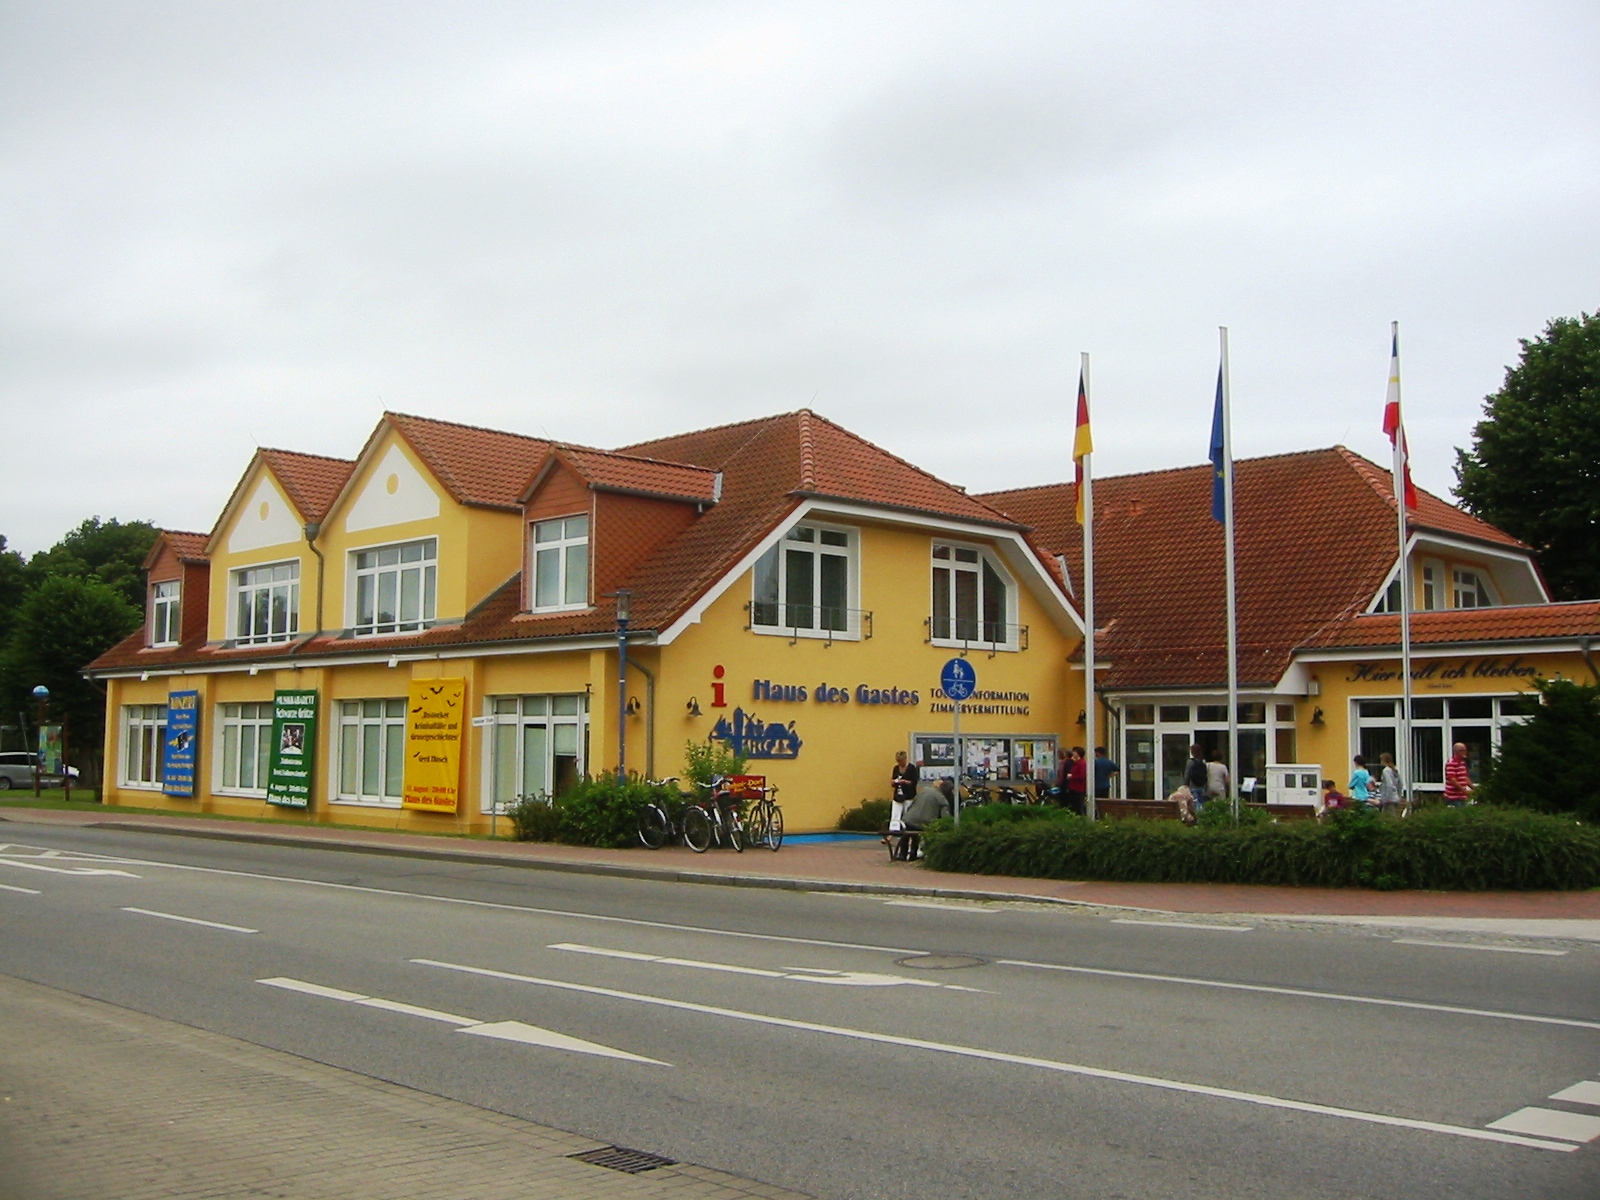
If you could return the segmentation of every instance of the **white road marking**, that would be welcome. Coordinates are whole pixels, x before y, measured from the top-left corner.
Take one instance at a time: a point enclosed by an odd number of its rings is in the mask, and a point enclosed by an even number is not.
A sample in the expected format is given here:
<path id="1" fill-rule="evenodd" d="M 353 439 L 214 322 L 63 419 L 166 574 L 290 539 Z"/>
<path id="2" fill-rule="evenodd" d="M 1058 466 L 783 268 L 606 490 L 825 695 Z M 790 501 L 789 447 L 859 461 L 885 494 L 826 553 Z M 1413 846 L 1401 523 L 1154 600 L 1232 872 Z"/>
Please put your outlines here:
<path id="1" fill-rule="evenodd" d="M 1113 918 L 1112 923 L 1124 925 L 1146 926 L 1229 932 L 1247 932 L 1253 930 L 1254 926 L 1238 926 L 1191 922 L 1127 918 Z"/>
<path id="2" fill-rule="evenodd" d="M 64 875 L 81 876 L 115 876 L 138 879 L 143 877 L 118 869 L 108 869 L 81 867 L 66 867 L 52 866 L 37 862 L 30 861 L 14 856 L 0 855 L 0 865 Z"/>
<path id="3" fill-rule="evenodd" d="M 994 1062 L 1033 1067 L 1056 1072 L 1310 1114 L 1560 1152 L 1571 1152 L 1577 1146 L 1564 1142 L 1339 1107 L 997 1051 L 760 1014 L 472 966 L 421 958 L 409 960 L 416 964 L 485 977 L 697 1013 L 725 1019 L 831 1035 L 861 1041 L 922 1050 Z"/>
<path id="4" fill-rule="evenodd" d="M 1586 1143 L 1600 1136 L 1600 1117 L 1530 1106 L 1521 1109 L 1490 1124 L 1487 1128 L 1541 1137 L 1562 1138 L 1573 1142 Z"/>
<path id="5" fill-rule="evenodd" d="M 1436 940 L 1398 938 L 1393 940 L 1394 944 L 1456 949 L 1548 956 L 1565 956 L 1569 951 L 1562 949 L 1549 949 L 1484 945 Z"/>
<path id="6" fill-rule="evenodd" d="M 879 987 L 896 986 L 909 986 L 939 989 L 953 986 L 931 981 L 870 972 L 840 971 L 803 967 L 788 967 L 781 969 L 764 969 L 603 948 L 571 943 L 554 943 L 546 948 L 608 958 L 790 981 L 830 985 Z M 980 990 L 961 987 L 954 990 L 973 991 Z"/>
<path id="7" fill-rule="evenodd" d="M 24 894 L 37 895 L 41 894 L 39 890 L 19 886 L 0 884 L 0 890 Z"/>
<path id="8" fill-rule="evenodd" d="M 1596 1106 L 1600 1106 L 1600 1082 L 1582 1081 L 1551 1095 L 1550 1099 Z"/>
<path id="9" fill-rule="evenodd" d="M 1565 1018 L 1415 1001 L 1409 1001 L 1268 985 L 1261 985 L 1064 964 L 1043 963 L 1024 960 L 995 959 L 996 965 L 1202 987 L 1427 1011 L 1466 1016 L 1538 1023 L 1587 1029 L 1600 1030 L 1600 1022 L 1571 1018 Z"/>
<path id="10" fill-rule="evenodd" d="M 897 899 L 884 902 L 886 906 L 894 906 L 933 909 L 937 910 L 978 913 L 991 913 L 1001 911 L 999 908 L 983 907 L 975 903 L 959 903 L 930 900 Z"/>
<path id="11" fill-rule="evenodd" d="M 256 980 L 261 984 L 293 992 L 417 1017 L 455 1026 L 457 1032 L 555 1049 L 652 1065 L 671 1066 L 663 1062 L 517 1021 L 484 1022 L 450 1013 L 285 977 L 275 977 Z"/>
<path id="12" fill-rule="evenodd" d="M 123 906 L 122 911 L 217 929 L 246 934 L 257 934 L 259 930 L 240 926 L 130 906 Z"/>

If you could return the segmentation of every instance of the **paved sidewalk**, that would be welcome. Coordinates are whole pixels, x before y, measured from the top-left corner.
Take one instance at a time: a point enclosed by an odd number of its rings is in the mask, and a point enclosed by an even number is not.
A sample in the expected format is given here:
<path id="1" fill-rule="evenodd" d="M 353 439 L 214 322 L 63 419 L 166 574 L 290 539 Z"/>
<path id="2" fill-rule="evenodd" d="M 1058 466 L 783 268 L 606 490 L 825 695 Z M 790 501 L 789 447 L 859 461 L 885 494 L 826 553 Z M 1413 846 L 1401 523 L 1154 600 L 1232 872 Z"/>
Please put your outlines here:
<path id="1" fill-rule="evenodd" d="M 0 975 L 0 1200 L 154 1200 L 167 1197 L 400 1198 L 407 1200 L 740 1200 L 753 1197 L 803 1199 L 800 1194 L 688 1164 L 664 1166 L 633 1176 L 571 1158 L 603 1143 L 81 997 Z"/>
<path id="2" fill-rule="evenodd" d="M 1168 913 L 1259 915 L 1285 918 L 1400 921 L 1430 928 L 1460 928 L 1503 932 L 1600 940 L 1600 889 L 1575 892 L 1421 892 L 1199 884 L 1158 884 L 1060 881 L 932 872 L 919 864 L 891 863 L 876 838 L 847 843 L 786 843 L 779 852 L 714 850 L 700 856 L 679 845 L 654 852 L 454 838 L 320 826 L 272 825 L 197 817 L 127 813 L 108 807 L 103 813 L 5 808 L 0 819 L 17 827 L 30 824 L 96 826 L 250 842 L 327 848 L 668 881 L 985 900 L 1015 900 L 1143 909 Z M 21 840 L 24 835 L 0 827 L 0 840 Z"/>

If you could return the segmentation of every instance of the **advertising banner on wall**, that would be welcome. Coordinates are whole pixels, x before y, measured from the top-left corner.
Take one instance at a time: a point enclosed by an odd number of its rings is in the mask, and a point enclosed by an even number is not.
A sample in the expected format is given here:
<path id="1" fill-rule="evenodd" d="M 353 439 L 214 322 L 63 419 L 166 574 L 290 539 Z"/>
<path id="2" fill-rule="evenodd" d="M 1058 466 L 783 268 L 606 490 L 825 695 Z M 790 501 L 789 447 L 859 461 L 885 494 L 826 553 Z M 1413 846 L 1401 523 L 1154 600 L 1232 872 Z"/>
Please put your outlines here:
<path id="1" fill-rule="evenodd" d="M 462 734 L 465 721 L 465 680 L 461 678 L 413 680 L 409 689 L 402 807 L 448 813 L 456 812 L 459 799 Z"/>
<path id="2" fill-rule="evenodd" d="M 289 807 L 309 808 L 314 770 L 318 706 L 318 691 L 313 690 L 278 690 L 274 696 L 267 802 Z"/>
<path id="3" fill-rule="evenodd" d="M 169 693 L 166 735 L 163 745 L 162 774 L 162 790 L 165 795 L 177 797 L 193 797 L 198 736 L 199 695 L 196 690 Z"/>

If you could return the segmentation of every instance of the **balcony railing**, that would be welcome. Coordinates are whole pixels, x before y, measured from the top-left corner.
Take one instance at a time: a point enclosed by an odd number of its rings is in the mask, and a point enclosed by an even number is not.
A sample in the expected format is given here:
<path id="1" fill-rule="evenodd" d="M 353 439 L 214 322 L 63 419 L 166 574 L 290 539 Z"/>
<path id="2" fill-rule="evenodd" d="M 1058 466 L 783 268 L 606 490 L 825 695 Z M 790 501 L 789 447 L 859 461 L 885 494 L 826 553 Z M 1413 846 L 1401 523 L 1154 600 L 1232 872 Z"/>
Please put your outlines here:
<path id="1" fill-rule="evenodd" d="M 1025 625 L 950 618 L 937 619 L 925 618 L 926 642 L 961 647 L 964 652 L 977 649 L 986 651 L 989 657 L 993 657 L 1000 651 L 1023 651 L 1029 647 L 1029 627 Z"/>
<path id="2" fill-rule="evenodd" d="M 820 639 L 830 646 L 836 637 L 852 640 L 870 640 L 873 635 L 873 613 L 869 610 L 823 606 L 751 601 L 745 605 L 747 630 L 789 635 L 792 645 L 802 638 Z"/>

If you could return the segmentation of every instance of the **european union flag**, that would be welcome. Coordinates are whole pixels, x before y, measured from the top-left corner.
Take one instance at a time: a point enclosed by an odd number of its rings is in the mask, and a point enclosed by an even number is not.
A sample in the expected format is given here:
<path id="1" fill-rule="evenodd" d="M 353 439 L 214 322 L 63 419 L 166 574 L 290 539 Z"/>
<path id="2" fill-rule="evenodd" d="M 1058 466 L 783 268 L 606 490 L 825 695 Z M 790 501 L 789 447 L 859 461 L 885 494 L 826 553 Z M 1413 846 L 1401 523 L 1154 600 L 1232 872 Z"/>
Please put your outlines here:
<path id="1" fill-rule="evenodd" d="M 1212 518 L 1222 524 L 1226 519 L 1224 491 L 1225 477 L 1225 452 L 1223 402 L 1223 375 L 1219 366 L 1213 421 L 1210 440 L 1209 457 L 1213 467 Z"/>

